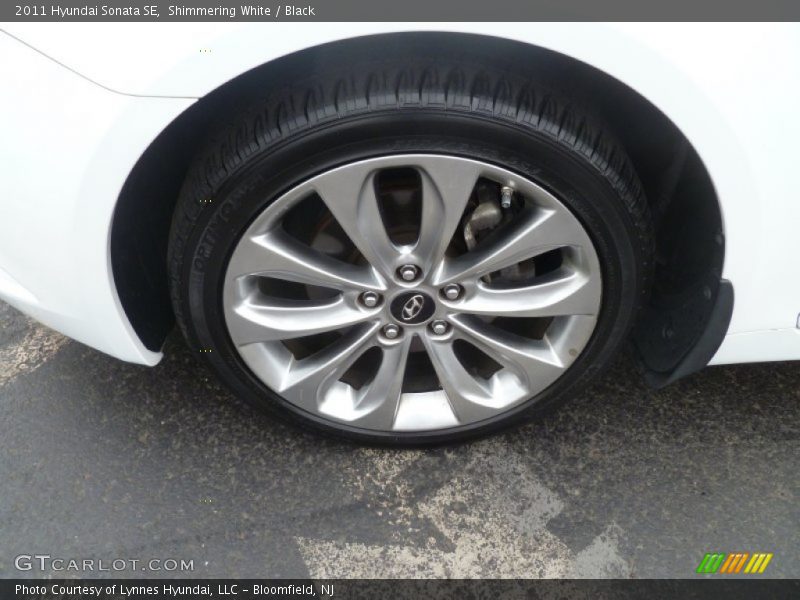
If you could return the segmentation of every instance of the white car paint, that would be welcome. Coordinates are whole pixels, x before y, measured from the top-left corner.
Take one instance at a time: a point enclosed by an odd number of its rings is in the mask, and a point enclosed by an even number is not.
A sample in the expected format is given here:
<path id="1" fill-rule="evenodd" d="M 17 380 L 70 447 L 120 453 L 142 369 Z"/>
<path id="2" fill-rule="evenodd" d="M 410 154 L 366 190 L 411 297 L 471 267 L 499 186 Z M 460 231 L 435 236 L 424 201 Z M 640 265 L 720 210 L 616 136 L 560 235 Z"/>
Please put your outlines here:
<path id="1" fill-rule="evenodd" d="M 109 230 L 115 203 L 127 175 L 151 140 L 194 101 L 246 70 L 292 52 L 329 41 L 389 31 L 446 30 L 504 37 L 559 51 L 601 69 L 632 87 L 663 111 L 689 139 L 705 163 L 720 199 L 726 238 L 724 277 L 732 282 L 735 293 L 734 311 L 727 337 L 711 363 L 800 359 L 800 274 L 798 269 L 800 209 L 794 176 L 800 127 L 800 24 L 765 24 L 339 23 L 116 24 L 16 23 L 0 25 L 9 35 L 0 35 L 0 77 L 4 83 L 0 97 L 3 198 L 0 202 L 0 297 L 55 329 L 123 360 L 155 365 L 161 355 L 145 349 L 132 330 L 117 298 L 109 258 Z"/>

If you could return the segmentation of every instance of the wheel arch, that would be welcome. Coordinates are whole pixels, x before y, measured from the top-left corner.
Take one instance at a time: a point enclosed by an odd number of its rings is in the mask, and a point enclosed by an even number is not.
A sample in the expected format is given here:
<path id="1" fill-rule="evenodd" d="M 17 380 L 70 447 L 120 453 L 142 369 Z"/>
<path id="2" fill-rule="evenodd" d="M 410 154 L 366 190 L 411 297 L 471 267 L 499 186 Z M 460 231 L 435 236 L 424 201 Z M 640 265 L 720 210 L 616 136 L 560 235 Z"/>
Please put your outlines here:
<path id="1" fill-rule="evenodd" d="M 724 238 L 721 209 L 709 172 L 687 136 L 656 106 L 632 88 L 598 68 L 564 54 L 527 43 L 488 36 L 462 33 L 415 32 L 381 34 L 341 40 L 307 48 L 262 64 L 226 82 L 193 104 L 163 130 L 144 152 L 126 179 L 116 205 L 111 234 L 111 265 L 121 304 L 137 335 L 148 349 L 158 350 L 174 324 L 167 287 L 166 252 L 172 214 L 179 191 L 200 141 L 210 134 L 221 115 L 267 89 L 276 82 L 302 76 L 325 61 L 357 60 L 361 56 L 375 56 L 407 47 L 424 48 L 429 52 L 461 52 L 466 47 L 492 65 L 512 65 L 572 98 L 582 99 L 618 135 L 643 183 L 656 226 L 656 267 L 651 298 L 632 337 L 652 382 L 659 385 L 670 381 L 674 373 L 686 374 L 703 366 L 712 357 L 692 358 L 692 352 L 714 321 L 714 339 L 704 345 L 716 350 L 728 325 L 712 317 L 718 300 L 724 253 Z M 688 359 L 697 364 L 683 364 Z"/>

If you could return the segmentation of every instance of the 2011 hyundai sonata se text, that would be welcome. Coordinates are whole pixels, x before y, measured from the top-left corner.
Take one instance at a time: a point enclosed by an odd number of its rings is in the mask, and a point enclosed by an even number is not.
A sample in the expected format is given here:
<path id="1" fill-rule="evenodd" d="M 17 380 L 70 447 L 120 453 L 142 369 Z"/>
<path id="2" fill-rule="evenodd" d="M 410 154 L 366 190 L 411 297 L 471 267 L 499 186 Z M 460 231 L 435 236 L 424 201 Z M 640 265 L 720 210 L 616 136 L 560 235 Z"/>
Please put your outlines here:
<path id="1" fill-rule="evenodd" d="M 502 24 L 258 23 L 145 25 L 14 23 L 0 33 L 0 174 L 0 299 L 68 336 L 125 361 L 155 366 L 175 322 L 200 360 L 207 360 L 237 396 L 304 427 L 370 443 L 417 444 L 452 441 L 485 434 L 542 414 L 586 385 L 631 341 L 650 385 L 664 386 L 709 364 L 800 359 L 800 207 L 796 179 L 800 122 L 800 26 L 786 24 Z"/>

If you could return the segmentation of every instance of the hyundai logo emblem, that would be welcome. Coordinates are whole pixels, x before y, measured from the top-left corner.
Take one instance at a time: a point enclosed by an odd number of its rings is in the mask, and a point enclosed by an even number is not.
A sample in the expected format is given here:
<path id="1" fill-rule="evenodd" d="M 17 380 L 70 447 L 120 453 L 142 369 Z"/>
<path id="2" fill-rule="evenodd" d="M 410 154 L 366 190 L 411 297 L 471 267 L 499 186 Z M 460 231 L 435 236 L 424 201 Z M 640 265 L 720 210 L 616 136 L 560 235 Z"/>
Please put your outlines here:
<path id="1" fill-rule="evenodd" d="M 424 305 L 425 299 L 421 294 L 416 294 L 406 301 L 403 306 L 401 315 L 404 321 L 412 321 L 421 311 Z"/>
<path id="2" fill-rule="evenodd" d="M 404 325 L 413 325 L 422 324 L 432 317 L 436 309 L 436 302 L 425 293 L 414 290 L 399 294 L 390 302 L 390 311 L 395 320 Z"/>

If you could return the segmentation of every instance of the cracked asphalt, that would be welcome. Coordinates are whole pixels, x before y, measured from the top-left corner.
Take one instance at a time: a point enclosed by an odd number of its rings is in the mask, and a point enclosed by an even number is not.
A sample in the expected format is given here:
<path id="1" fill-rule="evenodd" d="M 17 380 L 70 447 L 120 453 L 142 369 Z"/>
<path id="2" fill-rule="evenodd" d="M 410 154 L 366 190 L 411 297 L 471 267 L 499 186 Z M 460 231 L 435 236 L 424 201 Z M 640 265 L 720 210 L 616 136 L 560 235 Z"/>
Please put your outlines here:
<path id="1" fill-rule="evenodd" d="M 469 445 L 428 450 L 396 451 L 363 448 L 302 433 L 260 415 L 236 400 L 173 334 L 162 363 L 153 369 L 120 362 L 43 328 L 0 303 L 0 576 L 78 576 L 54 570 L 18 572 L 14 558 L 22 553 L 94 560 L 174 558 L 194 561 L 192 572 L 151 572 L 129 569 L 114 573 L 84 573 L 90 576 L 229 577 L 690 577 L 706 552 L 758 551 L 775 553 L 764 577 L 800 577 L 800 363 L 714 367 L 658 392 L 644 387 L 630 359 L 622 357 L 602 379 L 549 419 Z"/>

